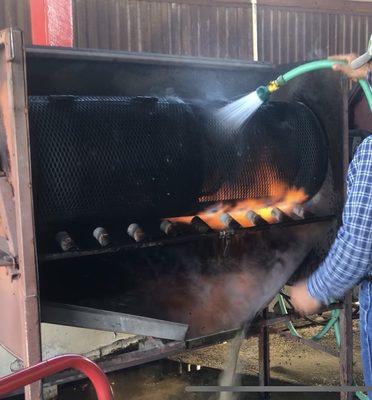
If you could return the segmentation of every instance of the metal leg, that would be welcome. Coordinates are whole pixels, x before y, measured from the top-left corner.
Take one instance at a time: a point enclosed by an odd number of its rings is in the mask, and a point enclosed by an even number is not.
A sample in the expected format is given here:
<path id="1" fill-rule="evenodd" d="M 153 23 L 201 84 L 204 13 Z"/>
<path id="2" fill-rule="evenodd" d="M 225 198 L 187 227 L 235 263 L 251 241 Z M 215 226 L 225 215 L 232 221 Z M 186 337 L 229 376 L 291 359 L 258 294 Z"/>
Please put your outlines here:
<path id="1" fill-rule="evenodd" d="M 352 316 L 352 293 L 350 292 L 345 296 L 344 303 L 344 307 L 341 311 L 340 316 L 340 333 L 341 337 L 340 356 L 340 384 L 343 386 L 351 386 L 353 383 L 353 379 L 352 377 L 353 373 L 352 369 L 353 355 L 353 336 L 352 323 L 353 325 Z M 352 393 L 340 393 L 340 400 L 351 400 L 353 396 Z"/>
<path id="2" fill-rule="evenodd" d="M 43 390 L 43 400 L 54 400 L 58 399 L 58 386 L 56 385 L 51 385 L 53 386 L 44 387 Z"/>
<path id="3" fill-rule="evenodd" d="M 259 354 L 259 386 L 268 386 L 270 382 L 270 352 L 269 335 L 269 331 L 267 326 L 261 326 L 258 338 Z M 260 397 L 264 400 L 270 400 L 270 393 L 262 393 Z M 267 309 L 264 309 L 261 316 L 265 319 L 267 318 Z"/>

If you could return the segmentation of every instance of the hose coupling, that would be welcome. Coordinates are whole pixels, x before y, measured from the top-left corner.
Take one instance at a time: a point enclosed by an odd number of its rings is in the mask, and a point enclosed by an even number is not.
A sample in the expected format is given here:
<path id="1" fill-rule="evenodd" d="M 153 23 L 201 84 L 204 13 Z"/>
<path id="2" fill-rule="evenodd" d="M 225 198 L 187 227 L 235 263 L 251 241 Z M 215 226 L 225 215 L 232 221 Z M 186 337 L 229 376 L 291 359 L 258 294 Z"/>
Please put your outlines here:
<path id="1" fill-rule="evenodd" d="M 280 87 L 276 81 L 271 81 L 267 86 L 269 92 L 272 93 L 278 90 Z"/>
<path id="2" fill-rule="evenodd" d="M 286 82 L 283 76 L 281 74 L 276 80 L 272 81 L 268 84 L 268 89 L 270 92 L 271 93 L 277 91 L 278 89 L 286 84 Z"/>

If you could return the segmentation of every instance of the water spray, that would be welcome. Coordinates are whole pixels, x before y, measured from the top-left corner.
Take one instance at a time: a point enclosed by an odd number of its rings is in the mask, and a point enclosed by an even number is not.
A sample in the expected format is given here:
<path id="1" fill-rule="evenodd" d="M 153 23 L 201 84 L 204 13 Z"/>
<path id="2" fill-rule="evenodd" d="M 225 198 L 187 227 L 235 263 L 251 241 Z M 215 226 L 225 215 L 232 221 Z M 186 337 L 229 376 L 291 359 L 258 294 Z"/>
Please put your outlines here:
<path id="1" fill-rule="evenodd" d="M 255 113 L 261 106 L 263 104 L 269 100 L 271 94 L 283 87 L 291 80 L 303 74 L 317 70 L 326 69 L 332 69 L 335 64 L 347 64 L 343 61 L 323 60 L 318 60 L 301 65 L 291 70 L 272 81 L 266 86 L 259 86 L 256 90 L 241 98 L 225 106 L 219 110 L 217 114 L 222 123 L 229 126 L 234 129 L 237 129 Z M 371 88 L 366 80 L 362 79 L 358 81 L 365 95 L 366 99 L 372 113 L 372 92 Z"/>

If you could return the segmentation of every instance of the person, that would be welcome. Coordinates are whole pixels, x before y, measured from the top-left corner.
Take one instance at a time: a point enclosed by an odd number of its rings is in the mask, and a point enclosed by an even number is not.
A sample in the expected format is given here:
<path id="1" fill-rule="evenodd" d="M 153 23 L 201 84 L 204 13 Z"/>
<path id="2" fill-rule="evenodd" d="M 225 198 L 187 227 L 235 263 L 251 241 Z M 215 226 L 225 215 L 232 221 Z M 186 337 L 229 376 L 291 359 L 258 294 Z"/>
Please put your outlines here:
<path id="1" fill-rule="evenodd" d="M 360 328 L 361 352 L 364 376 L 366 386 L 372 386 L 372 135 L 364 140 L 358 148 L 349 167 L 347 179 L 347 197 L 342 218 L 342 224 L 327 256 L 318 268 L 307 280 L 298 282 L 291 288 L 290 295 L 293 306 L 301 314 L 314 314 L 320 309 L 322 304 L 328 304 L 333 300 L 342 298 L 351 288 L 361 283 L 359 296 L 360 312 Z M 359 57 L 353 54 L 332 56 L 331 59 L 348 61 L 345 65 L 335 65 L 333 69 L 341 72 L 353 80 L 366 78 L 371 86 L 372 52 L 372 34 L 367 53 Z M 372 400 L 372 392 L 368 392 L 369 399 Z"/>

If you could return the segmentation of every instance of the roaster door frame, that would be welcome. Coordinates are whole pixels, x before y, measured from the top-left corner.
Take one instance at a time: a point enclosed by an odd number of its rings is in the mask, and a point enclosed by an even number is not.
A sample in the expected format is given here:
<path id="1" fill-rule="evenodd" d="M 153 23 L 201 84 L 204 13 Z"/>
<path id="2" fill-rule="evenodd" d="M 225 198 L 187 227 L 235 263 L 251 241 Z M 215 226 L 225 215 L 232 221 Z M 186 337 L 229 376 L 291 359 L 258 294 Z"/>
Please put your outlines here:
<path id="1" fill-rule="evenodd" d="M 25 61 L 25 51 L 22 33 L 18 30 L 9 28 L 0 32 L 0 132 L 1 154 L 0 191 L 0 215 L 1 219 L 0 234 L 0 245 L 2 256 L 0 267 L 0 302 L 1 306 L 0 343 L 13 354 L 20 359 L 25 367 L 35 364 L 41 360 L 41 345 L 39 315 L 39 301 L 35 238 L 33 215 L 33 204 L 27 107 L 27 93 Z M 42 383 L 38 382 L 26 388 L 26 400 L 40 398 Z"/>

